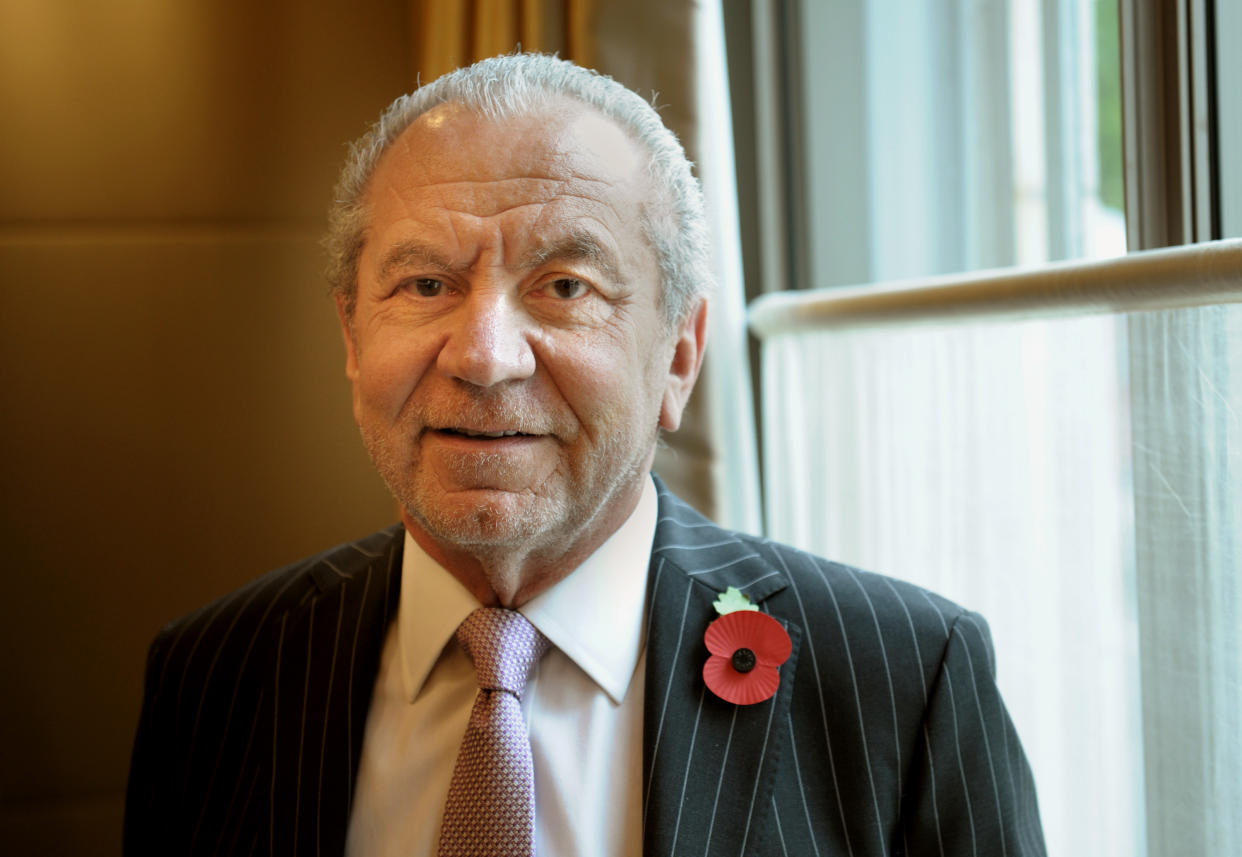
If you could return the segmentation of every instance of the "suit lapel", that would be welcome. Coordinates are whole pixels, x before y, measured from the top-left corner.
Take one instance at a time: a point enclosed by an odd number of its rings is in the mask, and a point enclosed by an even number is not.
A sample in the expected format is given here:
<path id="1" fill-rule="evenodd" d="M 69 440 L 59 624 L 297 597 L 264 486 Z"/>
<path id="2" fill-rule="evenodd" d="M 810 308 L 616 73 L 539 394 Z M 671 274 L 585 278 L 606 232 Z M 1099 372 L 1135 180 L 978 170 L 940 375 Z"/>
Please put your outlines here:
<path id="1" fill-rule="evenodd" d="M 385 636 L 398 600 L 401 559 L 402 529 L 397 526 L 323 556 L 311 570 L 318 587 L 305 602 L 285 617 L 278 638 L 272 757 L 270 838 L 273 854 L 316 853 L 343 854 L 366 721 Z"/>
<path id="2" fill-rule="evenodd" d="M 750 544 L 708 522 L 657 483 L 660 493 L 660 510 L 649 576 L 649 615 L 644 733 L 644 853 L 649 857 L 678 853 L 716 853 L 727 843 L 730 851 L 740 854 L 753 847 L 768 818 L 772 791 L 787 744 L 788 729 L 781 728 L 787 719 L 801 636 L 800 628 L 780 617 L 794 643 L 793 653 L 781 670 L 781 686 L 772 700 L 742 707 L 720 700 L 704 686 L 701 670 L 709 655 L 702 639 L 707 626 L 717 615 L 712 605 L 716 597 L 731 585 L 745 592 L 763 609 L 763 600 L 787 586 L 784 576 L 764 560 Z"/>

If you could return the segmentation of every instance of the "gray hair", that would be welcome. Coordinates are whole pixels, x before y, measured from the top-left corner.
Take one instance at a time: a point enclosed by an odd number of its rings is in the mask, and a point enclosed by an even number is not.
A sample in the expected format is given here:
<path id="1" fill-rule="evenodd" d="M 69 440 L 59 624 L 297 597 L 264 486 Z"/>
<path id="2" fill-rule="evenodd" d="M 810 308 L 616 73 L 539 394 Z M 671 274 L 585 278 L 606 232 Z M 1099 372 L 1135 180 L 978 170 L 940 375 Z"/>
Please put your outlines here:
<path id="1" fill-rule="evenodd" d="M 514 54 L 490 58 L 446 75 L 394 101 L 365 135 L 353 143 L 337 184 L 324 244 L 329 256 L 326 274 L 334 294 L 344 300 L 347 317 L 352 318 L 357 292 L 358 265 L 370 216 L 363 200 L 367 185 L 383 153 L 398 136 L 421 115 L 444 103 L 459 104 L 492 120 L 524 114 L 563 99 L 578 101 L 617 123 L 646 153 L 654 198 L 642 207 L 641 226 L 656 255 L 663 282 L 662 309 L 670 324 L 682 318 L 694 304 L 694 298 L 708 293 L 714 285 L 701 189 L 680 143 L 648 102 L 612 78 L 545 54 Z"/>

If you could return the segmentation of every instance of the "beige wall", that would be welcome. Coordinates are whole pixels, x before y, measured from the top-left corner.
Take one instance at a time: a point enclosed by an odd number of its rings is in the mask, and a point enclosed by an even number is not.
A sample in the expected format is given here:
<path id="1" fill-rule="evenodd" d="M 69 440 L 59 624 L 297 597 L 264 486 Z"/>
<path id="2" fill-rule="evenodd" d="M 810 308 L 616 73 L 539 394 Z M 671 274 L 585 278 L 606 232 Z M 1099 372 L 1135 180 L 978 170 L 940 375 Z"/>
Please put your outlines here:
<path id="1" fill-rule="evenodd" d="M 392 521 L 393 507 L 366 459 L 349 416 L 341 349 L 316 243 L 343 142 L 355 136 L 413 76 L 406 0 L 252 2 L 227 0 L 0 0 L 0 447 L 3 451 L 4 596 L 0 598 L 3 704 L 0 711 L 0 850 L 13 854 L 118 854 L 124 781 L 139 704 L 145 646 L 162 623 L 270 568 Z"/>

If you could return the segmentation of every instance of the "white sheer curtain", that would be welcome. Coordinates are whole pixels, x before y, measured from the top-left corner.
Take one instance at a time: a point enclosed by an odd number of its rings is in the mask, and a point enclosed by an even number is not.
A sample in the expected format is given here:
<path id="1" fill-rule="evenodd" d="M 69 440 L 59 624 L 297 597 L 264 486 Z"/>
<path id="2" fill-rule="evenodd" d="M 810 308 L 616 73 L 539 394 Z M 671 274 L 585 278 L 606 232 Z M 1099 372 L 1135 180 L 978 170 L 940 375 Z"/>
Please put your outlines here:
<path id="1" fill-rule="evenodd" d="M 1153 855 L 1236 855 L 1242 852 L 1242 307 L 1211 307 L 1198 310 L 1138 315 L 1129 320 L 1133 410 L 1134 483 L 1138 556 L 1137 588 L 1142 659 L 1143 730 L 1146 759 L 1149 853 Z"/>
<path id="2" fill-rule="evenodd" d="M 999 682 L 1035 772 L 1050 855 L 1142 855 L 1142 768 L 1139 698 L 1126 371 L 1120 357 L 1126 329 L 1110 317 L 1077 320 L 946 327 L 939 329 L 778 335 L 764 342 L 765 485 L 770 535 L 832 558 L 913 581 L 983 613 L 990 622 L 997 647 Z"/>
<path id="3" fill-rule="evenodd" d="M 771 333 L 764 342 L 767 497 L 771 535 L 857 565 L 892 573 L 945 593 L 989 617 L 997 644 L 999 680 L 1034 767 L 1051 854 L 1225 857 L 1242 853 L 1242 407 L 1242 306 L 1234 304 L 1175 311 L 1013 323 L 966 322 L 929 328 Z M 1174 291 L 1191 288 L 1205 271 L 1188 258 Z M 1242 263 L 1227 278 L 1242 301 Z"/>

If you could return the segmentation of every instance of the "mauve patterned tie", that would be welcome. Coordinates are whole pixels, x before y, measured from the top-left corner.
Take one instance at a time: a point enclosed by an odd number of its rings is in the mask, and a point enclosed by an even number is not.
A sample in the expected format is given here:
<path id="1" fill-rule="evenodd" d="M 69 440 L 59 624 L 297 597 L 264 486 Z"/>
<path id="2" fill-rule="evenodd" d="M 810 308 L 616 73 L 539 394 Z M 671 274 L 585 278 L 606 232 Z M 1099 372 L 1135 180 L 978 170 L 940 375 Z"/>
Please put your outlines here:
<path id="1" fill-rule="evenodd" d="M 499 608 L 478 608 L 459 626 L 456 637 L 474 664 L 479 688 L 456 763 L 443 816 L 438 857 L 526 857 L 534 854 L 534 791 L 531 747 L 519 701 L 531 669 L 548 649 L 549 641 L 518 612 Z"/>

